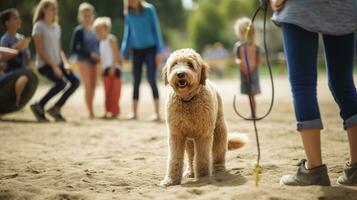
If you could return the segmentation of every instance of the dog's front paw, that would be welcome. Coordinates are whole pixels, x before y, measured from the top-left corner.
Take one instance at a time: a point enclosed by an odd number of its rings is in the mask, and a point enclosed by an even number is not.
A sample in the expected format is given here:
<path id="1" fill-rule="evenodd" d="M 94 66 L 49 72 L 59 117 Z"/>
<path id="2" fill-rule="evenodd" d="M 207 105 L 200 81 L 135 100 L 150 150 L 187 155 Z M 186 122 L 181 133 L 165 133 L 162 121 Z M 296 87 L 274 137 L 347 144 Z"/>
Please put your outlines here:
<path id="1" fill-rule="evenodd" d="M 179 185 L 181 181 L 179 180 L 173 180 L 172 178 L 166 177 L 165 179 L 160 182 L 160 186 L 165 187 L 176 185 Z"/>
<path id="2" fill-rule="evenodd" d="M 184 177 L 189 178 L 194 178 L 194 174 L 193 170 L 186 170 L 183 175 Z"/>

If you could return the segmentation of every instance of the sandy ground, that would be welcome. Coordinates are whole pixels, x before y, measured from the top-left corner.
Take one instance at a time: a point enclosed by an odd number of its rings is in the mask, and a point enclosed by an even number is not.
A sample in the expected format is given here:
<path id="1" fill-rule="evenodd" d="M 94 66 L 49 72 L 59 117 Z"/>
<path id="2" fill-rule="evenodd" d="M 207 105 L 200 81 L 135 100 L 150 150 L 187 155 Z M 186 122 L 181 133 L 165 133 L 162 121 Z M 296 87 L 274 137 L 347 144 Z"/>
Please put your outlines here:
<path id="1" fill-rule="evenodd" d="M 214 80 L 223 97 L 225 115 L 230 131 L 237 131 L 249 134 L 251 140 L 245 148 L 227 153 L 227 172 L 202 180 L 184 179 L 182 185 L 164 188 L 158 185 L 165 173 L 167 152 L 166 128 L 164 123 L 152 123 L 148 119 L 152 111 L 152 100 L 148 85 L 143 85 L 141 92 L 140 121 L 88 119 L 83 99 L 83 90 L 78 91 L 69 101 L 63 109 L 64 116 L 68 118 L 68 123 L 50 123 L 36 124 L 28 106 L 21 112 L 4 116 L 0 122 L 0 199 L 65 199 L 69 200 L 84 199 L 267 199 L 271 200 L 286 199 L 357 199 L 357 187 L 342 187 L 335 184 L 337 177 L 341 174 L 343 165 L 348 159 L 347 135 L 343 131 L 337 108 L 328 90 L 325 77 L 319 78 L 319 101 L 325 127 L 322 136 L 324 161 L 328 166 L 333 187 L 281 187 L 278 182 L 281 175 L 294 171 L 294 166 L 304 155 L 299 136 L 295 130 L 295 124 L 288 82 L 284 76 L 276 77 L 276 100 L 274 110 L 268 118 L 258 123 L 260 134 L 262 153 L 262 170 L 260 186 L 255 188 L 252 177 L 252 166 L 257 156 L 252 124 L 237 117 L 232 110 L 233 94 L 238 92 L 238 80 Z M 270 92 L 268 80 L 262 79 L 262 85 L 264 93 L 258 97 L 258 105 L 261 112 L 268 106 Z M 125 84 L 121 104 L 123 117 L 130 112 L 131 85 Z M 99 85 L 95 104 L 98 116 L 103 113 L 103 90 Z M 238 103 L 243 112 L 248 113 L 246 99 L 240 95 Z M 47 86 L 41 86 L 34 99 L 38 99 L 47 89 Z M 166 88 L 160 84 L 161 95 L 165 95 Z"/>

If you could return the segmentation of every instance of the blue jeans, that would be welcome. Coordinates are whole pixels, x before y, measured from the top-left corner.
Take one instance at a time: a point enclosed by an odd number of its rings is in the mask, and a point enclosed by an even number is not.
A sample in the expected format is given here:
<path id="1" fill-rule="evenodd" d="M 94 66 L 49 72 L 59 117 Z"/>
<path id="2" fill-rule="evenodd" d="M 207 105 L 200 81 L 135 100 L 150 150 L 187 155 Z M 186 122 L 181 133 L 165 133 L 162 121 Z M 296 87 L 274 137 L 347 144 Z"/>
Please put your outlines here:
<path id="1" fill-rule="evenodd" d="M 71 83 L 67 90 L 66 90 L 60 98 L 55 104 L 55 106 L 60 108 L 64 105 L 67 100 L 75 91 L 79 86 L 80 82 L 78 78 L 73 72 L 69 73 L 67 73 L 62 64 L 59 66 L 62 71 L 63 75 L 62 78 L 57 78 L 54 73 L 52 69 L 49 65 L 45 65 L 45 66 L 39 68 L 39 73 L 54 83 L 53 87 L 49 90 L 45 96 L 39 101 L 39 104 L 43 107 L 45 106 L 47 102 L 60 92 L 65 89 L 68 80 Z"/>
<path id="2" fill-rule="evenodd" d="M 153 95 L 154 99 L 158 99 L 159 98 L 159 94 L 156 81 L 156 75 L 157 67 L 155 62 L 155 58 L 157 53 L 156 47 L 149 47 L 151 48 L 139 49 L 133 49 L 133 65 L 134 87 L 133 99 L 138 101 L 139 97 L 139 89 L 141 81 L 143 64 L 145 63 L 147 67 L 147 78 L 152 90 Z"/>
<path id="3" fill-rule="evenodd" d="M 304 129 L 323 129 L 317 98 L 317 94 L 316 90 L 317 84 L 317 65 L 318 43 L 319 33 L 310 32 L 295 25 L 284 23 L 282 27 L 284 42 L 284 48 L 287 60 L 289 79 L 293 96 L 295 113 L 297 122 L 297 129 L 300 131 Z M 355 33 L 340 36 L 322 35 L 324 44 L 326 65 L 328 78 L 328 84 L 331 92 L 340 109 L 340 115 L 343 120 L 343 124 L 345 129 L 357 123 L 357 94 L 353 79 L 353 63 L 355 48 Z"/>

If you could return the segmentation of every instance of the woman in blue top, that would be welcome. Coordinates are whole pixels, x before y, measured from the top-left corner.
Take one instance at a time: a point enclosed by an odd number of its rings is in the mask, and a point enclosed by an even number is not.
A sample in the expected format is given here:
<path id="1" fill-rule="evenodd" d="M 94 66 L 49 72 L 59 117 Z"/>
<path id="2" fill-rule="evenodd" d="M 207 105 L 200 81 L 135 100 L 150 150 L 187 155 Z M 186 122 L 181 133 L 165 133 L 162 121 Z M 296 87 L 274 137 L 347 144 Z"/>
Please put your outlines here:
<path id="1" fill-rule="evenodd" d="M 77 55 L 77 63 L 79 70 L 81 79 L 84 85 L 85 93 L 85 99 L 86 103 L 89 113 L 89 117 L 92 118 L 94 117 L 93 104 L 93 100 L 95 95 L 95 91 L 97 79 L 98 68 L 97 64 L 99 61 L 99 41 L 96 37 L 92 25 L 94 18 L 95 8 L 90 4 L 85 2 L 80 4 L 78 14 L 78 20 L 80 23 L 73 32 L 70 47 L 70 51 Z"/>
<path id="2" fill-rule="evenodd" d="M 150 85 L 151 86 L 154 99 L 155 111 L 153 119 L 155 121 L 160 121 L 159 106 L 159 95 L 156 80 L 156 75 L 157 67 L 161 61 L 161 53 L 163 49 L 163 45 L 162 36 L 156 10 L 154 6 L 142 0 L 124 0 L 124 8 L 125 24 L 124 35 L 121 47 L 121 53 L 124 54 L 127 52 L 129 46 L 132 48 L 133 58 L 134 94 L 133 95 L 133 112 L 129 119 L 137 119 L 137 111 L 139 96 L 139 88 L 141 80 L 143 62 L 145 62 L 147 67 L 147 78 Z"/>

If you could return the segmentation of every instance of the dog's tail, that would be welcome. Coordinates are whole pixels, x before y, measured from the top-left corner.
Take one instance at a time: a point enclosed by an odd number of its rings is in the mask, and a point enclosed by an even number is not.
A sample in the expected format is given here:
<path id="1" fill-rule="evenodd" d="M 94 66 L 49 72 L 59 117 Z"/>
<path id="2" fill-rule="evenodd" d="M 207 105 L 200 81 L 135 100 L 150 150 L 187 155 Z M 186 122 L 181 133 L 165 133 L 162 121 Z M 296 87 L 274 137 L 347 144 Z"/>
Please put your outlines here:
<path id="1" fill-rule="evenodd" d="M 247 135 L 242 133 L 228 133 L 228 140 L 227 144 L 228 146 L 228 150 L 233 150 L 241 148 L 249 141 L 249 139 Z"/>

